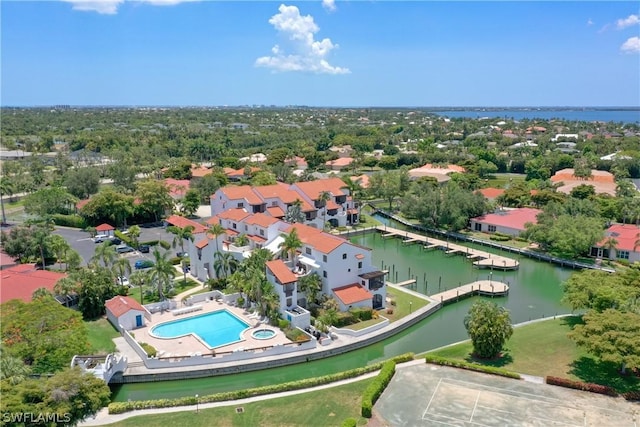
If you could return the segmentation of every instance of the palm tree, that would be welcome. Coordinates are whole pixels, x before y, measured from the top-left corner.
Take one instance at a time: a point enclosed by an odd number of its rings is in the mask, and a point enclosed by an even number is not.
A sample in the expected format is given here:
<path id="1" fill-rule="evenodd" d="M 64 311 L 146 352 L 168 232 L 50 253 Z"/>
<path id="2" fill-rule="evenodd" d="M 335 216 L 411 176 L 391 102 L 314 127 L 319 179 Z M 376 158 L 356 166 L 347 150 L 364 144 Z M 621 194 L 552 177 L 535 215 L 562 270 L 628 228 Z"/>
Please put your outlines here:
<path id="1" fill-rule="evenodd" d="M 215 272 L 218 279 L 220 276 L 224 276 L 225 279 L 236 271 L 238 267 L 238 262 L 235 257 L 231 253 L 227 252 L 220 255 L 214 263 Z"/>
<path id="2" fill-rule="evenodd" d="M 52 227 L 50 223 L 46 222 L 42 224 L 38 224 L 32 235 L 34 243 L 35 243 L 39 250 L 43 269 L 46 269 L 45 258 L 44 252 L 50 243 L 51 239 L 51 235 Z"/>
<path id="3" fill-rule="evenodd" d="M 331 198 L 331 194 L 327 191 L 323 191 L 319 194 L 318 201 L 320 202 L 319 205 L 324 208 L 323 213 L 323 231 L 326 227 L 327 203 Z"/>
<path id="4" fill-rule="evenodd" d="M 226 230 L 225 229 L 222 225 L 218 223 L 215 223 L 210 225 L 207 231 L 207 234 L 213 236 L 216 242 L 216 254 L 219 254 L 219 251 L 218 236 L 225 234 Z"/>
<path id="5" fill-rule="evenodd" d="M 129 279 L 131 286 L 136 286 L 140 288 L 140 299 L 141 304 L 144 304 L 143 299 L 143 286 L 146 284 L 151 282 L 148 271 L 137 271 L 130 275 Z"/>
<path id="6" fill-rule="evenodd" d="M 132 273 L 131 265 L 128 259 L 124 258 L 119 258 L 112 266 L 113 271 L 117 278 L 122 277 L 128 276 Z"/>
<path id="7" fill-rule="evenodd" d="M 276 320 L 279 316 L 278 308 L 279 306 L 279 298 L 275 290 L 274 285 L 266 280 L 263 280 L 260 292 L 259 306 L 260 316 L 267 316 L 271 320 Z"/>
<path id="8" fill-rule="evenodd" d="M 154 259 L 154 264 L 150 271 L 150 279 L 156 283 L 158 294 L 160 301 L 164 300 L 164 288 L 169 286 L 171 279 L 174 277 L 175 269 L 168 258 L 168 252 L 161 253 L 158 249 L 154 249 L 153 253 Z"/>
<path id="9" fill-rule="evenodd" d="M 5 177 L 0 177 L 0 203 L 2 214 L 2 225 L 7 224 L 4 203 L 4 196 L 6 195 L 10 196 L 14 193 L 14 189 L 13 184 L 10 180 Z"/>
<path id="10" fill-rule="evenodd" d="M 279 248 L 288 254 L 290 259 L 292 263 L 292 268 L 295 268 L 296 264 L 296 251 L 303 246 L 303 244 L 299 237 L 295 228 L 293 228 L 289 234 L 285 236 L 284 241 L 280 243 Z"/>
<path id="11" fill-rule="evenodd" d="M 49 247 L 56 257 L 58 264 L 66 260 L 67 252 L 72 249 L 69 244 L 62 236 L 58 235 L 51 235 L 49 243 Z"/>
<path id="12" fill-rule="evenodd" d="M 287 207 L 287 211 L 284 218 L 285 221 L 291 223 L 304 223 L 305 219 L 305 215 L 302 211 L 302 203 L 300 199 L 296 199 L 292 204 Z"/>
<path id="13" fill-rule="evenodd" d="M 75 280 L 70 277 L 64 277 L 57 282 L 54 287 L 54 291 L 56 295 L 67 296 L 77 293 L 79 283 Z"/>
<path id="14" fill-rule="evenodd" d="M 115 248 L 109 241 L 106 241 L 97 245 L 94 256 L 91 258 L 91 262 L 96 263 L 103 262 L 105 269 L 112 265 L 117 257 L 117 254 Z"/>
<path id="15" fill-rule="evenodd" d="M 305 276 L 300 277 L 298 281 L 299 291 L 305 293 L 307 300 L 307 304 L 309 307 L 311 303 L 315 303 L 319 294 L 321 290 L 322 284 L 320 276 L 316 272 Z"/>
<path id="16" fill-rule="evenodd" d="M 48 297 L 52 297 L 52 295 L 50 291 L 46 288 L 42 287 L 37 289 L 32 293 L 32 300 L 35 300 L 41 298 Z"/>
<path id="17" fill-rule="evenodd" d="M 608 237 L 604 243 L 602 247 L 608 251 L 608 257 L 612 259 L 612 252 L 616 249 L 619 242 L 614 238 L 612 237 Z"/>
<path id="18" fill-rule="evenodd" d="M 352 179 L 352 177 L 347 176 L 342 178 L 347 187 L 352 198 L 353 202 L 356 207 L 358 211 L 358 223 L 360 218 L 360 206 L 359 199 L 362 194 L 363 189 L 362 184 L 362 178 Z"/>
<path id="19" fill-rule="evenodd" d="M 186 284 L 186 272 L 184 256 L 184 242 L 186 238 L 190 241 L 193 241 L 193 232 L 195 228 L 190 225 L 183 227 L 169 227 L 167 230 L 176 235 L 175 236 L 172 243 L 172 247 L 175 248 L 178 243 L 181 248 L 182 257 L 181 261 L 183 272 L 184 277 L 183 279 Z"/>
<path id="20" fill-rule="evenodd" d="M 11 355 L 4 351 L 0 356 L 0 380 L 7 381 L 12 385 L 16 385 L 28 377 L 31 373 L 31 368 L 27 365 L 19 358 Z"/>

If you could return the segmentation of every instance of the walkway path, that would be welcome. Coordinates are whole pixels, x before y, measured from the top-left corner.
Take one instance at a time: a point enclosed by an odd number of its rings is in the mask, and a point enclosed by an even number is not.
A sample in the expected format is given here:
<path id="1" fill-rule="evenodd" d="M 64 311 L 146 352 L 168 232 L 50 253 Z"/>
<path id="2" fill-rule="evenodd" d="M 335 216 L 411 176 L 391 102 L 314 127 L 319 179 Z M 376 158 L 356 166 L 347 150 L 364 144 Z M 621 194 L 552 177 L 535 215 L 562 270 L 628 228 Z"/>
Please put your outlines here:
<path id="1" fill-rule="evenodd" d="M 383 237 L 401 237 L 406 243 L 417 242 L 422 243 L 425 248 L 440 248 L 446 251 L 447 254 L 463 254 L 469 259 L 478 259 L 472 263 L 479 267 L 490 268 L 504 270 L 516 270 L 519 266 L 519 262 L 514 259 L 471 248 L 453 243 L 398 229 L 383 225 L 375 228 L 383 233 Z"/>

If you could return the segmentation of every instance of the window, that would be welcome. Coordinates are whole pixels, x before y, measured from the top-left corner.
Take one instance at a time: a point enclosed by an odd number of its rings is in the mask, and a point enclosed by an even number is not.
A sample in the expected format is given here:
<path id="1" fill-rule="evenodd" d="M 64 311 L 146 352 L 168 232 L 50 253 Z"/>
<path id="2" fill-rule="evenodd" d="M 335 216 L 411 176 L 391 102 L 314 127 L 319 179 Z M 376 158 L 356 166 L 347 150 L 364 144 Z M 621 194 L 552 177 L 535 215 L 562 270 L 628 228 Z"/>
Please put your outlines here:
<path id="1" fill-rule="evenodd" d="M 328 271 L 323 271 L 323 277 L 326 278 L 328 277 L 327 272 Z"/>
<path id="2" fill-rule="evenodd" d="M 248 231 L 248 227 L 246 224 L 244 227 L 245 231 Z"/>
<path id="3" fill-rule="evenodd" d="M 347 259 L 347 254 L 345 253 L 342 254 L 342 258 L 343 260 Z"/>
<path id="4" fill-rule="evenodd" d="M 326 264 L 327 260 L 327 255 L 323 255 L 323 262 L 325 262 Z"/>
<path id="5" fill-rule="evenodd" d="M 491 232 L 496 232 L 496 226 L 494 225 L 489 225 L 488 227 L 488 231 Z"/>
<path id="6" fill-rule="evenodd" d="M 628 260 L 629 258 L 629 251 L 619 250 L 621 251 L 617 251 L 617 258 L 619 259 Z"/>
<path id="7" fill-rule="evenodd" d="M 358 269 L 362 269 L 362 262 L 358 262 Z"/>
<path id="8" fill-rule="evenodd" d="M 264 231 L 265 230 L 261 229 L 259 231 L 260 236 L 264 236 Z"/>
<path id="9" fill-rule="evenodd" d="M 272 201 L 271 204 L 272 207 L 277 207 L 278 204 L 277 201 Z"/>
<path id="10" fill-rule="evenodd" d="M 237 227 L 236 223 L 233 223 L 232 226 L 233 229 L 236 229 Z"/>
<path id="11" fill-rule="evenodd" d="M 236 207 L 240 208 L 244 208 L 244 203 L 242 202 L 238 202 L 238 206 Z"/>
<path id="12" fill-rule="evenodd" d="M 307 255 L 311 255 L 312 253 L 312 252 L 311 248 L 307 247 L 305 248 L 305 252 Z"/>
<path id="13" fill-rule="evenodd" d="M 477 222 L 476 222 L 474 227 L 475 231 L 481 231 L 482 229 L 482 224 Z"/>

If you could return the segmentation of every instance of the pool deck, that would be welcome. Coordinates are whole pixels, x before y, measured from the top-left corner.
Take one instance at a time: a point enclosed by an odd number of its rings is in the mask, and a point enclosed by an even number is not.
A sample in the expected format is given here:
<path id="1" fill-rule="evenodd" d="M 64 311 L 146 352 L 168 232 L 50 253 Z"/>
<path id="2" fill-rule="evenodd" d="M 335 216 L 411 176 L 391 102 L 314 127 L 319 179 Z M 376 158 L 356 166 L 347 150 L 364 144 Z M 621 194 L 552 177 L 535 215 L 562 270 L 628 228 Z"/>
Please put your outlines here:
<path id="1" fill-rule="evenodd" d="M 189 335 L 177 338 L 158 338 L 150 334 L 151 329 L 161 323 L 189 318 L 225 309 L 233 313 L 239 318 L 251 326 L 240 334 L 244 340 L 227 345 L 216 347 L 214 352 L 230 352 L 241 349 L 247 350 L 259 348 L 276 344 L 284 344 L 290 342 L 278 328 L 258 323 L 258 319 L 250 317 L 251 313 L 237 307 L 230 306 L 221 302 L 208 301 L 202 304 L 202 310 L 193 311 L 186 314 L 174 315 L 172 311 L 152 314 L 152 322 L 148 322 L 145 326 L 132 331 L 136 341 L 149 344 L 156 348 L 158 359 L 166 359 L 187 357 L 199 353 L 203 355 L 212 354 L 212 350 L 193 335 Z M 255 339 L 250 335 L 254 330 L 267 328 L 276 332 L 275 337 L 268 339 Z"/>

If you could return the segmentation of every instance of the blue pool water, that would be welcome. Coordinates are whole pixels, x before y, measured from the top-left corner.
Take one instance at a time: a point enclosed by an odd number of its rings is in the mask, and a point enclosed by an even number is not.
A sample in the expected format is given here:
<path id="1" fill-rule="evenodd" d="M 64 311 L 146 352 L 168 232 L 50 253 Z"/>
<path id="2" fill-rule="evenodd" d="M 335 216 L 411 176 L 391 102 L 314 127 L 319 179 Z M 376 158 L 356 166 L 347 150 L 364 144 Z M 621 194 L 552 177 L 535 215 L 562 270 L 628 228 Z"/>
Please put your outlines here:
<path id="1" fill-rule="evenodd" d="M 276 335 L 275 331 L 268 329 L 261 329 L 253 332 L 252 333 L 252 337 L 256 339 L 264 340 L 272 338 Z"/>
<path id="2" fill-rule="evenodd" d="M 176 338 L 190 334 L 195 334 L 211 348 L 227 345 L 241 340 L 241 334 L 245 329 L 249 328 L 249 324 L 241 320 L 227 310 L 221 310 L 213 312 L 183 319 L 166 322 L 156 326 L 151 329 L 151 334 L 161 338 Z"/>

